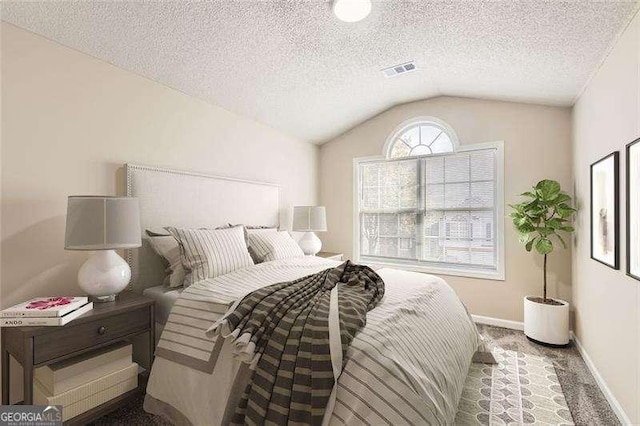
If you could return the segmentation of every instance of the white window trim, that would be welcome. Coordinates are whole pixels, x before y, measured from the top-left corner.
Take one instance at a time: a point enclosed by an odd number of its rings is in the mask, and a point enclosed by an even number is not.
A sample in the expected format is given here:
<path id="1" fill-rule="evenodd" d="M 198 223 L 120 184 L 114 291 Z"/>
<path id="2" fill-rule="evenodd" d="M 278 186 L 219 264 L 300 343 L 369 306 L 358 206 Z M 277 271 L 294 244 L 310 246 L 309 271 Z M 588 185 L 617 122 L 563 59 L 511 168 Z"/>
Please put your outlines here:
<path id="1" fill-rule="evenodd" d="M 496 269 L 491 271 L 481 270 L 474 271 L 468 268 L 455 269 L 449 267 L 445 268 L 400 260 L 391 262 L 366 261 L 370 266 L 392 267 L 398 269 L 443 275 L 467 277 L 503 281 L 505 280 L 505 229 L 504 180 L 504 141 L 499 141 L 484 143 L 458 146 L 456 153 L 487 149 L 496 149 L 496 202 L 497 238 Z M 359 166 L 368 162 L 387 160 L 386 156 L 388 147 L 385 145 L 385 155 L 353 158 L 353 250 L 355 262 L 361 262 L 360 255 L 360 234 L 359 195 L 360 181 Z M 424 156 L 429 157 L 451 155 L 451 153 Z M 405 159 L 421 157 L 406 157 Z"/>
<path id="2" fill-rule="evenodd" d="M 431 116 L 421 116 L 412 118 L 403 122 L 394 129 L 387 138 L 383 147 L 383 157 L 388 159 L 395 142 L 399 135 L 401 135 L 411 127 L 418 124 L 431 125 L 441 129 L 449 138 L 453 146 L 454 152 L 459 150 L 460 146 L 458 137 L 454 129 L 448 124 L 442 120 Z"/>

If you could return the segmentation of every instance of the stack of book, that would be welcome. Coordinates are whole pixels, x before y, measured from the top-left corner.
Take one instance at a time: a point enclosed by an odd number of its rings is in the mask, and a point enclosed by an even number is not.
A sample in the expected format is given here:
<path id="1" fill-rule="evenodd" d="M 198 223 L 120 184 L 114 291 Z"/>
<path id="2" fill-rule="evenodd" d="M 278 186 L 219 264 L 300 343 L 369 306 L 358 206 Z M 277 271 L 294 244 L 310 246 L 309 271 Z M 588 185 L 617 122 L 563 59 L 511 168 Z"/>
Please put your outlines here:
<path id="1" fill-rule="evenodd" d="M 62 326 L 93 309 L 93 303 L 89 301 L 87 297 L 42 297 L 29 300 L 6 309 L 0 312 L 0 327 L 45 326 Z"/>
<path id="2" fill-rule="evenodd" d="M 132 361 L 132 345 L 125 342 L 95 351 L 70 359 L 35 369 L 34 392 L 34 404 L 41 405 L 62 405 L 63 422 L 98 406 L 118 396 L 134 389 L 138 386 L 138 365 Z"/>

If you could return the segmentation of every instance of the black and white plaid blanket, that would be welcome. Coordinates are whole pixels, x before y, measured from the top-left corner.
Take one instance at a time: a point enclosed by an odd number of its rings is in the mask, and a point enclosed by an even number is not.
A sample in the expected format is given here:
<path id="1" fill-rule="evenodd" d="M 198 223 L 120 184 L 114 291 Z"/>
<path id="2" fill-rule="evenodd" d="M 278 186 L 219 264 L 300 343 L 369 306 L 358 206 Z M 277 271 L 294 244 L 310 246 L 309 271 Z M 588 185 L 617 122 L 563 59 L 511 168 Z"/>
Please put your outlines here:
<path id="1" fill-rule="evenodd" d="M 371 268 L 347 261 L 339 266 L 292 281 L 274 284 L 254 291 L 235 304 L 226 315 L 209 330 L 234 340 L 234 350 L 238 358 L 251 364 L 253 373 L 232 419 L 233 424 L 296 423 L 321 425 L 336 379 L 343 366 L 335 366 L 336 355 L 332 358 L 329 329 L 338 324 L 342 353 L 336 358 L 342 361 L 354 336 L 366 323 L 367 312 L 374 308 L 384 295 L 384 282 Z"/>

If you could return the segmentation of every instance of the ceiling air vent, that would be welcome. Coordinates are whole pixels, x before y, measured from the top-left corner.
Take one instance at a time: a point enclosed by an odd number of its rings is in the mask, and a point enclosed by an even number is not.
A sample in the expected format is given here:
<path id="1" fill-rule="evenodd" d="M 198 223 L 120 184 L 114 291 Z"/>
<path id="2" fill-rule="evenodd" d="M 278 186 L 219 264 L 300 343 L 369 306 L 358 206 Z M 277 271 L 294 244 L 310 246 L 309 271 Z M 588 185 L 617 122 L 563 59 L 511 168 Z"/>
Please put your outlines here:
<path id="1" fill-rule="evenodd" d="M 393 66 L 382 70 L 383 75 L 388 78 L 407 73 L 414 71 L 417 69 L 415 62 L 409 62 Z"/>

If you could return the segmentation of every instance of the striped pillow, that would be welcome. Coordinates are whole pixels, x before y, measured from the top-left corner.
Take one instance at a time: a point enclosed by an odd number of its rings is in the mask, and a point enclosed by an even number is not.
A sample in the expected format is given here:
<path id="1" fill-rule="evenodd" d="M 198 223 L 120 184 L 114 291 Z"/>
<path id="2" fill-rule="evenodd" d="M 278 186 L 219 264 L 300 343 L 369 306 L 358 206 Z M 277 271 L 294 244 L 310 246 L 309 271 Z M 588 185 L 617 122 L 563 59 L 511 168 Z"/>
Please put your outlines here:
<path id="1" fill-rule="evenodd" d="M 263 232 L 249 233 L 249 244 L 261 262 L 298 257 L 305 257 L 304 253 L 297 243 L 293 239 L 287 231 L 280 231 L 278 232 Z"/>
<path id="2" fill-rule="evenodd" d="M 179 245 L 175 238 L 169 234 L 163 235 L 159 235 L 148 230 L 146 230 L 152 248 L 163 260 L 167 267 L 164 272 L 168 275 L 164 279 L 163 284 L 171 288 L 181 287 L 184 281 L 185 273 L 184 269 L 182 265 L 181 256 Z"/>
<path id="3" fill-rule="evenodd" d="M 249 254 L 245 240 L 243 227 L 239 226 L 233 228 L 210 230 L 212 229 L 179 229 L 172 227 L 164 228 L 179 242 L 182 263 L 186 273 L 184 281 L 184 287 L 205 279 L 213 278 L 254 264 Z"/>

